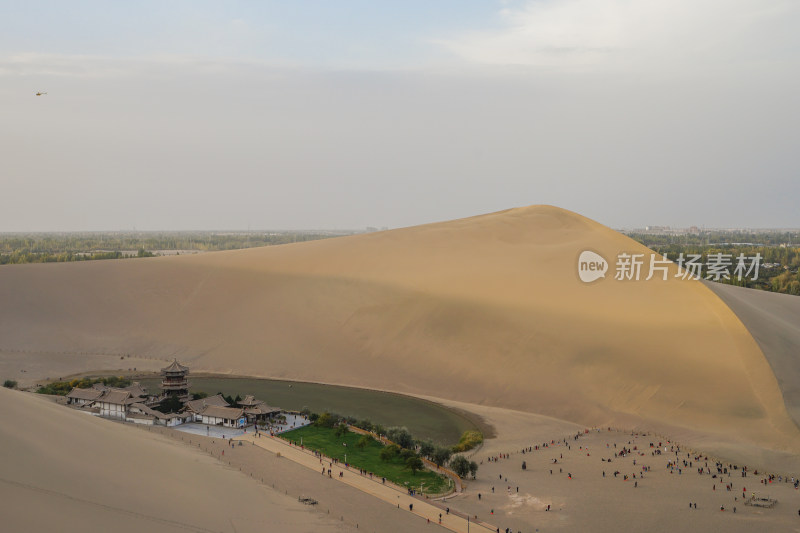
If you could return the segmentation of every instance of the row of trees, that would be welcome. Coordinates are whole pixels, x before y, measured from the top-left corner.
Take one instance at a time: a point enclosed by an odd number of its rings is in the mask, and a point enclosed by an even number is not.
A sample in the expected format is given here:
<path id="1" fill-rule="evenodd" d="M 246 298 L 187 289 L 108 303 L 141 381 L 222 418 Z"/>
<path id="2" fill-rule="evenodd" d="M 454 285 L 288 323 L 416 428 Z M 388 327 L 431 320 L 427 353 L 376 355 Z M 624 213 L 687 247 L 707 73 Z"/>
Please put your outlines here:
<path id="1" fill-rule="evenodd" d="M 783 245 L 796 248 L 800 242 L 800 231 L 749 231 L 727 230 L 709 230 L 691 234 L 684 234 L 625 232 L 630 237 L 644 244 L 649 247 L 667 245 L 680 245 L 684 246 L 693 245 L 703 246 L 718 245 L 722 243 L 749 243 L 771 247 L 779 247 Z"/>
<path id="2" fill-rule="evenodd" d="M 58 395 L 65 396 L 74 388 L 89 388 L 96 384 L 100 383 L 108 387 L 123 388 L 131 385 L 131 380 L 120 376 L 109 376 L 107 377 L 93 378 L 85 377 L 78 379 L 74 379 L 70 381 L 60 381 L 54 382 L 39 388 L 36 392 L 41 394 Z"/>
<path id="3" fill-rule="evenodd" d="M 219 251 L 315 240 L 348 234 L 353 232 L 289 232 L 108 232 L 0 234 L 0 265 L 11 264 L 95 260 L 153 256 L 155 250 Z"/>
<path id="4" fill-rule="evenodd" d="M 731 255 L 733 264 L 741 253 L 747 258 L 752 258 L 759 253 L 761 257 L 761 265 L 756 281 L 749 276 L 740 280 L 731 274 L 730 279 L 720 279 L 718 282 L 769 291 L 796 295 L 800 294 L 800 234 L 788 232 L 743 233 L 735 232 L 712 232 L 704 235 L 661 235 L 629 233 L 628 235 L 651 249 L 659 255 L 665 255 L 674 261 L 682 254 L 685 258 L 692 254 L 701 255 L 699 263 L 705 264 L 709 255 L 721 253 Z"/>
<path id="5" fill-rule="evenodd" d="M 389 462 L 399 457 L 413 473 L 424 467 L 422 456 L 438 466 L 449 466 L 458 475 L 463 478 L 469 475 L 475 478 L 478 468 L 478 464 L 460 455 L 454 455 L 454 450 L 463 451 L 478 442 L 482 442 L 482 435 L 478 432 L 465 432 L 460 441 L 455 447 L 439 446 L 429 440 L 418 440 L 404 427 L 391 427 L 385 430 L 381 425 L 373 424 L 368 420 L 358 420 L 352 417 L 343 417 L 333 413 L 325 412 L 321 414 L 316 414 L 304 409 L 301 413 L 308 417 L 316 426 L 332 428 L 336 431 L 337 436 L 343 436 L 348 430 L 348 425 L 352 426 L 384 436 L 393 443 L 386 446 L 381 450 L 380 457 L 383 461 Z M 356 445 L 361 448 L 366 447 L 371 439 L 368 435 L 363 435 Z"/>

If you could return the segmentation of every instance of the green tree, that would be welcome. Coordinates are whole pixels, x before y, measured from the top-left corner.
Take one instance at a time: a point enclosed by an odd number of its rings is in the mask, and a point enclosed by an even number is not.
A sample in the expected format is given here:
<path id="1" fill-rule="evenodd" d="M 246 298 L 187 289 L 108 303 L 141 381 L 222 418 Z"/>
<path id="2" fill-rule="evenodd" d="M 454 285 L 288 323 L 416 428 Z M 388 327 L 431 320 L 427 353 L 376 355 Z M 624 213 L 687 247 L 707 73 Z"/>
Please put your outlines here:
<path id="1" fill-rule="evenodd" d="M 464 478 L 469 474 L 470 468 L 470 462 L 464 457 L 459 455 L 450 460 L 450 467 L 459 477 Z"/>
<path id="2" fill-rule="evenodd" d="M 392 460 L 398 455 L 400 451 L 400 447 L 395 444 L 391 444 L 384 447 L 381 451 L 379 455 L 381 460 L 385 462 L 388 462 Z"/>
<path id="3" fill-rule="evenodd" d="M 315 422 L 315 426 L 316 425 L 320 427 L 325 427 L 332 428 L 336 422 L 330 413 L 326 411 L 319 416 Z"/>
<path id="4" fill-rule="evenodd" d="M 406 459 L 406 463 L 405 461 L 406 468 L 411 470 L 413 475 L 415 475 L 416 471 L 423 470 L 424 466 L 422 459 L 415 454 Z"/>
<path id="5" fill-rule="evenodd" d="M 406 448 L 402 448 L 400 452 L 400 458 L 404 461 L 405 461 L 409 458 L 417 455 L 415 451 Z"/>
<path id="6" fill-rule="evenodd" d="M 429 440 L 421 441 L 418 443 L 419 447 L 419 454 L 430 459 L 434 452 L 436 448 L 434 444 Z"/>
<path id="7" fill-rule="evenodd" d="M 399 445 L 401 448 L 412 448 L 414 445 L 413 437 L 405 427 L 392 427 L 387 430 L 386 434 L 388 439 Z"/>
<path id="8" fill-rule="evenodd" d="M 342 422 L 336 426 L 335 433 L 336 436 L 341 438 L 342 437 L 348 432 L 348 427 L 346 423 Z"/>
<path id="9" fill-rule="evenodd" d="M 432 461 L 438 466 L 442 466 L 446 464 L 452 455 L 452 449 L 445 447 L 437 447 L 432 456 Z"/>
<path id="10" fill-rule="evenodd" d="M 362 436 L 357 443 L 357 447 L 362 450 L 366 448 L 366 446 L 368 446 L 371 439 L 368 435 L 362 435 Z"/>
<path id="11" fill-rule="evenodd" d="M 184 404 L 175 396 L 169 396 L 160 403 L 155 409 L 163 413 L 177 413 L 182 409 Z"/>
<path id="12" fill-rule="evenodd" d="M 478 465 L 475 461 L 471 461 L 469 464 L 469 471 L 472 478 L 472 479 L 476 479 L 476 475 L 478 470 Z"/>

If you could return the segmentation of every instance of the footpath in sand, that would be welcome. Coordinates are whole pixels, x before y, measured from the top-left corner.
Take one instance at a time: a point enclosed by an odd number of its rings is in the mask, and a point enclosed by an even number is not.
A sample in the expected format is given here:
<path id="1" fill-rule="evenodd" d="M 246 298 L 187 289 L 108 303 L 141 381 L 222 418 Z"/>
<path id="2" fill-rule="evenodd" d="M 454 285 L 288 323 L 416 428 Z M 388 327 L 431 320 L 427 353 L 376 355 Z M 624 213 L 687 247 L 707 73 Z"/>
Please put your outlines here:
<path id="1" fill-rule="evenodd" d="M 389 482 L 383 483 L 380 477 L 371 478 L 367 475 L 361 475 L 357 469 L 349 468 L 342 464 L 334 462 L 324 456 L 317 456 L 310 450 L 292 445 L 281 439 L 261 433 L 259 436 L 249 434 L 237 437 L 234 441 L 245 441 L 320 473 L 320 477 L 329 478 L 328 470 L 332 471 L 329 477 L 373 496 L 395 507 L 408 510 L 431 524 L 439 524 L 446 529 L 457 532 L 497 531 L 497 527 L 452 511 L 448 514 L 444 506 L 436 505 L 430 501 L 420 497 L 411 495 L 403 488 Z"/>

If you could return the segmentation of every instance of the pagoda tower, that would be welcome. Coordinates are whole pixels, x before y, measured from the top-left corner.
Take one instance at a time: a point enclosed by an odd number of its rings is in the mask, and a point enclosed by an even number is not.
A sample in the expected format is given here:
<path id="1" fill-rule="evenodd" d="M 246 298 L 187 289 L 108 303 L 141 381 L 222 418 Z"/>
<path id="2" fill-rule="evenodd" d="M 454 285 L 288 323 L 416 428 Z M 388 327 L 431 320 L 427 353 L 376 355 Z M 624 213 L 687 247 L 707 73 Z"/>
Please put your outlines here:
<path id="1" fill-rule="evenodd" d="M 189 388 L 188 375 L 189 371 L 188 367 L 179 364 L 176 359 L 167 367 L 161 369 L 162 380 L 161 387 L 163 397 L 174 396 L 183 401 L 188 400 L 189 394 Z"/>

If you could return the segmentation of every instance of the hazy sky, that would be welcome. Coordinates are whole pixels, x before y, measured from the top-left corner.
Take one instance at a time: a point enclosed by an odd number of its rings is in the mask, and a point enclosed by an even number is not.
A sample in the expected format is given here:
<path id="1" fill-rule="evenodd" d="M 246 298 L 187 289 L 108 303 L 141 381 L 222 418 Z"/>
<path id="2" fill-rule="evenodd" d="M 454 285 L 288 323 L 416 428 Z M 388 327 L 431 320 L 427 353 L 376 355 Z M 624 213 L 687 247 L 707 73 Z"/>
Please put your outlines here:
<path id="1" fill-rule="evenodd" d="M 800 3 L 796 0 L 601 0 L 469 1 L 465 0 L 224 2 L 0 1 L 0 231 L 48 230 L 361 228 L 368 225 L 395 227 L 473 215 L 522 205 L 546 203 L 568 208 L 616 228 L 646 225 L 800 227 Z"/>

